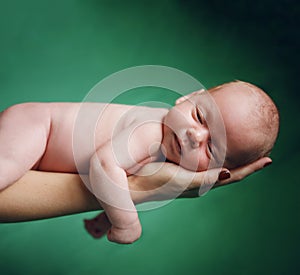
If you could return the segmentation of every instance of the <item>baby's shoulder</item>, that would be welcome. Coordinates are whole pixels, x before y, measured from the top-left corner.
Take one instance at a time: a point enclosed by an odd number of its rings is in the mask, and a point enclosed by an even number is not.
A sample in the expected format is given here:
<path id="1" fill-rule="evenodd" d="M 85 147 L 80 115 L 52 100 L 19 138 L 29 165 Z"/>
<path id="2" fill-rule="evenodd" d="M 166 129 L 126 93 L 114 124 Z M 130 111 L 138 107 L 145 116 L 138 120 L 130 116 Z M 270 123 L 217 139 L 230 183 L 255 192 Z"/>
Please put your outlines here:
<path id="1" fill-rule="evenodd" d="M 130 127 L 135 135 L 140 137 L 144 143 L 150 142 L 151 144 L 154 141 L 160 142 L 162 135 L 162 125 L 164 117 L 167 111 L 164 109 L 144 107 L 138 107 L 133 109 L 135 115 L 130 115 L 131 119 L 131 123 Z"/>

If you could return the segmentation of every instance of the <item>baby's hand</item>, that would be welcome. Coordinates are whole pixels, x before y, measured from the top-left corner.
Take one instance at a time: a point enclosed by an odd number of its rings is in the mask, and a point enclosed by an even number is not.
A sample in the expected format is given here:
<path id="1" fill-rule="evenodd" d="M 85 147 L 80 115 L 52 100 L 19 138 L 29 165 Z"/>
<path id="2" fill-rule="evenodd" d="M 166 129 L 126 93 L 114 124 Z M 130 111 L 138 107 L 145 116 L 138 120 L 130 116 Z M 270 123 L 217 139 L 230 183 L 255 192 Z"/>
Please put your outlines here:
<path id="1" fill-rule="evenodd" d="M 137 219 L 136 221 L 125 228 L 120 228 L 113 226 L 111 228 L 107 233 L 107 237 L 109 241 L 115 242 L 123 244 L 128 244 L 132 243 L 138 239 L 140 238 L 142 230 L 141 225 L 139 220 Z"/>

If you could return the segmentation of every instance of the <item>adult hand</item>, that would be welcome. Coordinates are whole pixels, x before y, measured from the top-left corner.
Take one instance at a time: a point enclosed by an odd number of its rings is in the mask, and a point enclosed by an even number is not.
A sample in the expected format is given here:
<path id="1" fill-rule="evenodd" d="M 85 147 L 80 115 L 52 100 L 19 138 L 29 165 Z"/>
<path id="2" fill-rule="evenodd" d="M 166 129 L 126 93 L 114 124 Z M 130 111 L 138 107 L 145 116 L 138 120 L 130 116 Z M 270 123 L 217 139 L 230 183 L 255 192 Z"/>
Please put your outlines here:
<path id="1" fill-rule="evenodd" d="M 217 180 L 212 188 L 214 188 L 227 185 L 236 182 L 243 180 L 243 179 L 257 171 L 258 171 L 266 167 L 272 163 L 272 160 L 268 157 L 264 157 L 252 163 L 239 167 L 235 169 L 229 170 L 225 168 L 223 169 L 222 170 Z M 199 178 L 199 182 L 193 182 L 193 184 L 189 186 L 189 188 L 183 193 L 181 197 L 194 197 L 198 196 L 197 190 L 198 186 L 201 181 Z"/>
<path id="2" fill-rule="evenodd" d="M 209 189 L 227 185 L 241 180 L 255 172 L 262 169 L 273 162 L 269 157 L 264 157 L 250 164 L 234 169 L 230 171 L 226 168 L 209 170 L 207 171 L 194 173 L 171 163 L 151 163 L 145 166 L 139 171 L 138 175 L 134 175 L 130 177 L 130 187 L 136 203 L 157 200 L 166 200 L 174 198 L 180 195 L 180 197 L 195 197 L 199 196 L 199 189 L 204 191 Z"/>

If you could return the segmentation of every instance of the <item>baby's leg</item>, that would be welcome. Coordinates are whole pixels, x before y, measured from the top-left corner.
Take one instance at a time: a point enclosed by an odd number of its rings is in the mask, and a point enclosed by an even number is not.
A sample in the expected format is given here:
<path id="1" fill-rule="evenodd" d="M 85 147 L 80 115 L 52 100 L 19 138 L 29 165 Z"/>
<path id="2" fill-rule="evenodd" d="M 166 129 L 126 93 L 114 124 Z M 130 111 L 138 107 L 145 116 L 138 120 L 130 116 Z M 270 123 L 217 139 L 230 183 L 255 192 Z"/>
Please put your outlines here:
<path id="1" fill-rule="evenodd" d="M 30 103 L 26 103 L 13 106 L 0 113 L 0 190 L 4 189 L 19 179 L 29 170 L 33 167 L 36 162 L 40 159 L 44 152 L 46 147 L 48 134 L 50 127 L 50 117 L 41 104 Z"/>

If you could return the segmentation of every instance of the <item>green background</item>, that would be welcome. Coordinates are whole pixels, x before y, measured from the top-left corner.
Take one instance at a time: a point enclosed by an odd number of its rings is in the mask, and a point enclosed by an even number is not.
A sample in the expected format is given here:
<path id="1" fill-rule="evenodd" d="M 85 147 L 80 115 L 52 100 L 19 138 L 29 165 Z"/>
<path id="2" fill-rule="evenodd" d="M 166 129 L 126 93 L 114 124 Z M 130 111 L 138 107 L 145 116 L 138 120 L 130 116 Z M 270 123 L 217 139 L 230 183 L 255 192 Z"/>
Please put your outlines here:
<path id="1" fill-rule="evenodd" d="M 50 0 L 6 1 L 0 0 L 0 108 L 3 109 L 15 103 L 31 101 L 81 101 L 86 94 L 98 81 L 115 72 L 136 65 L 153 64 L 175 67 L 195 77 L 207 87 L 236 79 L 249 81 L 263 87 L 276 102 L 281 112 L 281 129 L 279 139 L 272 155 L 274 162 L 270 167 L 249 177 L 240 183 L 214 190 L 201 198 L 187 200 L 178 200 L 156 210 L 140 213 L 143 226 L 143 236 L 137 243 L 127 246 L 111 243 L 104 239 L 95 241 L 84 231 L 82 219 L 96 214 L 89 213 L 40 221 L 0 225 L 0 274 L 269 274 L 299 274 L 299 194 L 298 163 L 300 159 L 299 142 L 299 93 L 296 66 L 299 62 L 299 43 L 296 16 L 300 12 L 296 1 L 163 1 L 142 1 Z"/>

